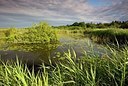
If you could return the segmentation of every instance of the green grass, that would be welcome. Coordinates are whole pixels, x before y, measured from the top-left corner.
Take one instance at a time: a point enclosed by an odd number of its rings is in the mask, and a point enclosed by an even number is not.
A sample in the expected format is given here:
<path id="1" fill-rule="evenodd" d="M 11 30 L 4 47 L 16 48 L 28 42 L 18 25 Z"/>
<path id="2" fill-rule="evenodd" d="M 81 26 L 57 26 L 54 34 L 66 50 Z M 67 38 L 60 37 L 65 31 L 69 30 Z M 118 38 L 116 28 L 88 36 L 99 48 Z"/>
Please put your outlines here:
<path id="1" fill-rule="evenodd" d="M 60 58 L 59 63 L 53 66 L 52 63 L 48 66 L 45 66 L 42 62 L 42 64 L 39 71 L 35 73 L 34 71 L 34 67 L 31 71 L 27 67 L 27 65 L 23 65 L 22 63 L 17 60 L 17 62 L 2 62 L 2 64 L 0 66 L 0 85 L 7 86 L 31 86 L 126 86 L 128 83 L 127 84 L 128 78 L 128 49 L 126 48 L 122 49 L 124 50 L 116 51 L 115 49 L 109 48 L 111 52 L 111 55 L 105 54 L 101 56 L 95 55 L 88 55 L 85 50 L 85 54 L 82 58 L 76 57 L 76 54 L 74 50 L 71 55 L 71 51 L 69 51 L 62 56 Z"/>
<path id="2" fill-rule="evenodd" d="M 51 27 L 48 24 L 44 23 L 40 23 L 40 24 L 32 26 L 32 27 L 24 29 L 18 29 L 14 28 L 8 29 L 1 29 L 0 32 L 0 39 L 4 39 L 6 38 L 8 42 L 15 43 L 47 43 L 55 41 L 56 42 L 58 40 L 56 34 L 56 33 L 61 34 L 73 34 L 71 33 L 78 34 L 83 34 L 88 37 L 89 37 L 94 41 L 100 43 L 115 43 L 115 45 L 118 41 L 119 44 L 125 44 L 127 42 L 128 38 L 128 31 L 127 29 L 111 28 L 102 29 L 92 28 L 94 29 L 88 28 L 78 29 L 76 28 L 78 27 L 72 27 L 77 29 L 73 29 L 72 29 L 65 27 L 67 28 L 59 28 L 59 29 Z"/>
<path id="3" fill-rule="evenodd" d="M 0 68 L 0 86 L 126 86 L 128 83 L 128 48 L 126 47 L 120 50 L 116 50 L 107 46 L 110 51 L 109 55 L 107 53 L 101 56 L 97 55 L 93 55 L 93 51 L 91 51 L 91 55 L 86 53 L 86 51 L 85 50 L 85 55 L 82 56 L 84 57 L 75 57 L 77 56 L 74 50 L 72 53 L 70 50 L 62 55 L 57 56 L 58 60 L 57 64 L 53 65 L 51 61 L 49 60 L 51 64 L 49 65 L 41 64 L 39 70 L 35 72 L 34 67 L 30 70 L 27 65 L 17 60 L 12 62 L 9 61 L 5 62 L 1 61 Z M 18 29 L 12 29 L 2 30 L 0 31 L 1 35 L 1 39 L 6 38 L 7 42 L 12 43 L 16 42 L 17 43 L 21 43 L 19 42 L 25 43 L 52 42 L 57 40 L 55 32 L 60 33 L 76 33 L 74 34 L 79 33 L 89 34 L 90 38 L 97 40 L 95 41 L 107 42 L 111 41 L 113 42 L 117 41 L 122 42 L 122 40 L 126 39 L 125 41 L 127 40 L 128 34 L 128 30 L 118 29 L 97 29 L 77 30 L 65 30 L 61 31 L 61 30 L 52 31 L 53 29 L 46 24 L 45 24 L 38 26 L 20 30 Z"/>
<path id="4" fill-rule="evenodd" d="M 113 28 L 100 29 L 96 28 L 90 29 L 92 28 L 82 29 L 72 29 L 74 30 L 66 28 L 62 28 L 60 29 L 55 29 L 55 31 L 59 34 L 73 34 L 71 33 L 76 34 L 83 34 L 86 36 L 84 37 L 89 37 L 91 39 L 95 42 L 100 43 L 107 43 L 105 44 L 110 43 L 111 43 L 118 44 L 116 43 L 122 44 L 126 44 L 128 39 L 128 30 L 127 29 Z"/>
<path id="5" fill-rule="evenodd" d="M 119 44 L 123 44 L 127 43 L 128 37 L 128 30 L 126 29 L 91 29 L 93 30 L 88 29 L 90 30 L 85 30 L 84 34 L 86 35 L 87 33 L 89 37 L 94 41 L 100 43 L 117 43 L 118 41 Z"/>
<path id="6" fill-rule="evenodd" d="M 83 34 L 85 30 L 73 30 L 61 29 L 54 29 L 56 33 L 61 34 L 73 34 L 71 33 L 76 34 L 78 33 Z"/>

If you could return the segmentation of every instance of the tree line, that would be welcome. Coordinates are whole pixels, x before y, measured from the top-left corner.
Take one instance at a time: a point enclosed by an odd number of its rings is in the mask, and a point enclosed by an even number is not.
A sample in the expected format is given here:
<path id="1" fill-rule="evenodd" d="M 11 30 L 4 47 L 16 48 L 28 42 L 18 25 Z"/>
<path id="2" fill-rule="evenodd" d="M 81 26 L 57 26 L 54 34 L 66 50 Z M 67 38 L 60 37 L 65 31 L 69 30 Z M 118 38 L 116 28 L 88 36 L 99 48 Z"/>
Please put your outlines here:
<path id="1" fill-rule="evenodd" d="M 87 28 L 120 28 L 127 29 L 128 27 L 128 21 L 113 21 L 109 23 L 94 23 L 90 22 L 92 23 L 78 22 L 74 22 L 74 23 L 70 25 L 65 25 L 69 27 L 72 26 L 77 26 Z"/>

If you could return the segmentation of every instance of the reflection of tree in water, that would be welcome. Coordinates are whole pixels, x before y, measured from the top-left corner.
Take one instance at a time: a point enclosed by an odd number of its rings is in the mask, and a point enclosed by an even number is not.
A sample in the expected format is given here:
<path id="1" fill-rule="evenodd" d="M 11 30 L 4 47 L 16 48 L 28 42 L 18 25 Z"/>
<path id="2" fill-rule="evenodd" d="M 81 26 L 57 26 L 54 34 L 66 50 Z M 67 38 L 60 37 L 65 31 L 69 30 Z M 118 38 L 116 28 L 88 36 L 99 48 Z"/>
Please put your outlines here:
<path id="1" fill-rule="evenodd" d="M 32 52 L 41 52 L 44 51 L 42 52 L 46 51 L 46 52 L 56 49 L 56 46 L 57 48 L 58 44 L 39 44 L 35 43 L 33 44 L 9 44 L 7 45 L 6 50 L 15 50 L 19 51 Z"/>
<path id="2" fill-rule="evenodd" d="M 52 51 L 53 51 L 57 48 L 58 44 L 59 43 L 55 43 L 53 44 L 9 44 L 11 45 L 7 44 L 9 45 L 6 44 L 6 48 L 4 47 L 5 48 L 1 50 L 4 50 L 11 51 L 15 52 L 16 50 L 16 54 L 18 54 L 17 56 L 19 56 L 19 54 L 17 53 L 20 53 L 20 52 L 24 54 L 25 55 L 21 55 L 26 58 L 23 59 L 29 59 L 31 61 L 30 59 L 33 59 L 35 64 L 41 64 L 41 62 L 43 62 L 47 64 L 49 64 L 49 57 L 52 61 L 55 59 L 50 56 Z M 30 54 L 32 54 L 30 55 L 29 56 L 31 57 L 25 56 L 29 54 Z M 34 56 L 30 56 L 32 55 L 33 55 Z"/>

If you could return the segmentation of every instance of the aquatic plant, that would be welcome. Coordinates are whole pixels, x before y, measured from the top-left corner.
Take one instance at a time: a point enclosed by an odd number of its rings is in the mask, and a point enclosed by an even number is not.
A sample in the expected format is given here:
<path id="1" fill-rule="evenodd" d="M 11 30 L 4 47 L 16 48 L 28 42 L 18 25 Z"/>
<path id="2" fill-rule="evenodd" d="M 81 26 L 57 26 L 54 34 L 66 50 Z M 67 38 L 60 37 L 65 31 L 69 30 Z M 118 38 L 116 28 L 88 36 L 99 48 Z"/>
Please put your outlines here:
<path id="1" fill-rule="evenodd" d="M 85 30 L 84 34 L 86 35 L 87 33 L 89 38 L 90 37 L 93 41 L 100 43 L 115 43 L 115 45 L 118 41 L 119 44 L 126 44 L 128 39 L 128 30 L 126 29 L 95 29 L 91 30 Z"/>
<path id="2" fill-rule="evenodd" d="M 74 50 L 71 54 L 71 52 L 70 50 L 62 55 L 60 57 L 59 63 L 55 64 L 57 65 L 52 65 L 52 62 L 49 60 L 51 64 L 46 66 L 43 62 L 38 71 L 34 72 L 34 67 L 31 68 L 33 69 L 28 69 L 27 65 L 23 64 L 17 60 L 16 62 L 8 63 L 11 61 L 7 62 L 2 62 L 2 64 L 0 66 L 0 85 L 11 85 L 30 86 L 74 86 L 87 86 L 85 85 L 92 86 L 126 86 L 128 83 L 127 84 L 128 78 L 128 49 L 126 48 L 125 48 L 122 50 L 118 51 L 109 47 L 110 52 L 111 50 L 111 55 L 108 55 L 107 53 L 101 56 L 95 55 L 88 55 L 85 50 L 85 55 L 81 58 L 75 56 L 77 56 Z"/>

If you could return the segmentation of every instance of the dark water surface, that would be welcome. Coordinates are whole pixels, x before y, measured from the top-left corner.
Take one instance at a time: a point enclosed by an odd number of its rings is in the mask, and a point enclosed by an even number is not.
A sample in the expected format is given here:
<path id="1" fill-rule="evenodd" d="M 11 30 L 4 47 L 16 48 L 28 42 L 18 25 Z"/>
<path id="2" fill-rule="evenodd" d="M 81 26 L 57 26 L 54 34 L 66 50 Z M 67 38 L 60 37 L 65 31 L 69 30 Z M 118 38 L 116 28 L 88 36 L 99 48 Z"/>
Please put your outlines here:
<path id="1" fill-rule="evenodd" d="M 72 53 L 73 49 L 76 53 L 76 56 L 79 57 L 80 57 L 84 56 L 85 52 L 91 55 L 95 55 L 94 54 L 101 56 L 107 52 L 106 48 L 101 45 L 96 44 L 94 43 L 89 39 L 81 35 L 67 35 L 58 34 L 58 35 L 60 38 L 60 43 L 58 44 L 44 44 L 46 45 L 42 44 L 10 44 L 12 45 L 6 44 L 2 44 L 0 50 L 0 56 L 1 60 L 5 61 L 10 60 L 14 60 L 14 62 L 17 57 L 20 61 L 21 59 L 23 63 L 38 65 L 40 65 L 42 62 L 46 64 L 49 64 L 49 58 L 53 63 L 58 61 L 57 58 L 58 60 L 58 55 L 63 54 L 63 53 L 69 51 L 69 49 Z"/>

